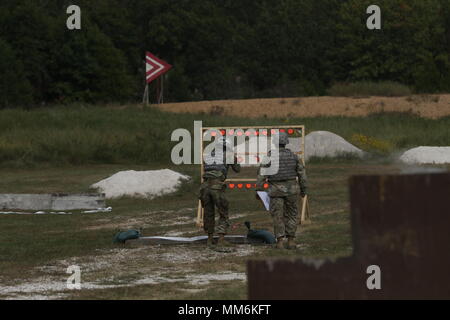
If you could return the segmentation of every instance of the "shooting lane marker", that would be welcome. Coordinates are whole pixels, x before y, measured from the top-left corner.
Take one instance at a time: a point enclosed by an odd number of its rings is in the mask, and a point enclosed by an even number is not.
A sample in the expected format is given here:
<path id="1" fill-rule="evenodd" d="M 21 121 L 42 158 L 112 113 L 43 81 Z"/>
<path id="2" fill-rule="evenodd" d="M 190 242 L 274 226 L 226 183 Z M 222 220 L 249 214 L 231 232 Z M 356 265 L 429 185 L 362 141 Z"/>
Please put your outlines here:
<path id="1" fill-rule="evenodd" d="M 204 166 L 203 155 L 203 139 L 205 132 L 209 131 L 214 132 L 219 132 L 223 137 L 227 132 L 228 135 L 237 136 L 240 131 L 240 136 L 250 136 L 248 129 L 255 129 L 255 137 L 260 135 L 267 136 L 276 133 L 276 130 L 287 132 L 291 136 L 300 131 L 300 150 L 293 153 L 298 155 L 306 171 L 305 158 L 305 125 L 281 125 L 279 126 L 252 126 L 230 127 L 221 126 L 213 127 L 200 127 L 200 143 L 201 165 L 200 171 L 201 177 L 201 183 L 203 183 Z M 299 224 L 305 224 L 310 221 L 310 217 L 308 195 L 303 198 L 299 197 L 298 202 L 298 208 L 301 208 Z M 254 178 L 228 178 L 224 183 L 233 182 L 227 186 L 231 189 L 251 190 L 251 188 L 245 188 L 243 183 L 255 182 L 258 180 Z M 196 223 L 197 227 L 202 228 L 203 226 L 204 210 L 199 199 L 198 206 Z M 267 152 L 258 152 L 258 160 L 260 159 L 259 155 L 263 154 L 267 154 Z M 251 155 L 251 152 L 246 152 L 245 155 Z"/>

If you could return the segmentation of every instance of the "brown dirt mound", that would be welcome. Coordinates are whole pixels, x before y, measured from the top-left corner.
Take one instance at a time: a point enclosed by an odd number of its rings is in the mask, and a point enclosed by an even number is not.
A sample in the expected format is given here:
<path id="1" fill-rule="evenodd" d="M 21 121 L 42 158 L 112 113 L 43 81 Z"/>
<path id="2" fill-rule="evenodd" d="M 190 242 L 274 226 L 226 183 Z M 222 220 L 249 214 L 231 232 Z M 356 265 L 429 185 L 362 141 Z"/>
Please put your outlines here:
<path id="1" fill-rule="evenodd" d="M 234 116 L 255 118 L 262 117 L 274 118 L 293 117 L 343 116 L 360 117 L 375 113 L 386 112 L 409 112 L 425 118 L 429 118 L 436 119 L 450 115 L 450 94 L 444 95 L 416 95 L 404 97 L 323 97 L 289 98 L 255 99 L 241 100 L 226 100 L 174 103 L 170 103 L 159 105 L 159 108 L 165 111 L 180 113 L 206 113 L 221 116 Z"/>

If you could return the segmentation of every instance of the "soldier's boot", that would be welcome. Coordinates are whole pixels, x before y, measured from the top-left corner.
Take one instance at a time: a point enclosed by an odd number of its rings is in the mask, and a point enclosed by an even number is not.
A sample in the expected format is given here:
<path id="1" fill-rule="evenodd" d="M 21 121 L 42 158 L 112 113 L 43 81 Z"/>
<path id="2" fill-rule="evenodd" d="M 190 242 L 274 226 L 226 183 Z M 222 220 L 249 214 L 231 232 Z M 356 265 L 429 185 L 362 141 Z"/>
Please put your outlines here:
<path id="1" fill-rule="evenodd" d="M 293 237 L 288 237 L 287 248 L 288 249 L 296 249 L 297 245 L 296 247 L 295 238 Z"/>
<path id="2" fill-rule="evenodd" d="M 223 233 L 219 234 L 219 238 L 217 243 L 218 247 L 230 247 L 231 245 L 230 243 L 225 240 L 225 234 L 221 234 Z"/>
<path id="3" fill-rule="evenodd" d="M 277 237 L 276 249 L 284 249 L 284 237 L 279 237 L 278 239 Z"/>
<path id="4" fill-rule="evenodd" d="M 231 243 L 225 240 L 225 234 L 219 234 L 219 238 L 218 240 L 217 247 L 213 250 L 224 253 L 229 253 L 234 251 L 234 245 Z"/>
<path id="5" fill-rule="evenodd" d="M 208 233 L 207 246 L 208 247 L 213 247 L 214 245 L 214 240 L 213 233 Z"/>

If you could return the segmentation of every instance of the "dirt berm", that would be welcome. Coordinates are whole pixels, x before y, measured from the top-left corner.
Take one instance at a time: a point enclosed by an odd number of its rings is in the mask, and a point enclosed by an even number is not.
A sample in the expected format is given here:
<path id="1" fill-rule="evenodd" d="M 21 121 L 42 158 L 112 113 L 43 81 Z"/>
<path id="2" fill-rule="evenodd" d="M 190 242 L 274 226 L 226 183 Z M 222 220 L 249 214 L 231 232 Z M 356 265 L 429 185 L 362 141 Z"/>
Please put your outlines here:
<path id="1" fill-rule="evenodd" d="M 333 116 L 348 116 L 357 117 L 366 116 L 370 114 L 384 112 L 409 112 L 425 118 L 430 118 L 435 119 L 450 115 L 450 94 L 443 95 L 415 95 L 403 97 L 322 97 L 288 98 L 255 99 L 241 100 L 226 100 L 193 102 L 171 103 L 159 105 L 159 108 L 165 111 L 181 113 L 202 113 L 230 116 L 234 116 L 255 118 L 262 117 L 275 118 Z"/>

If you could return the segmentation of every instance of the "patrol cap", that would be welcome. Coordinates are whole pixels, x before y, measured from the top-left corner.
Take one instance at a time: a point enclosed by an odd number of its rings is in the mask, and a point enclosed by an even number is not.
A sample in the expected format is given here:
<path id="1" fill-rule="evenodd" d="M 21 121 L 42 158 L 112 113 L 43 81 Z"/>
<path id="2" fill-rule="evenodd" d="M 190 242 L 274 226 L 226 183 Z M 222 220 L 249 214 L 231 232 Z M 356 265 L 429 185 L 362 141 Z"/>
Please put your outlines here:
<path id="1" fill-rule="evenodd" d="M 289 140 L 288 136 L 286 132 L 280 132 L 278 136 L 279 137 L 279 141 L 278 144 L 280 145 L 284 145 L 284 146 L 288 144 L 289 144 Z"/>

